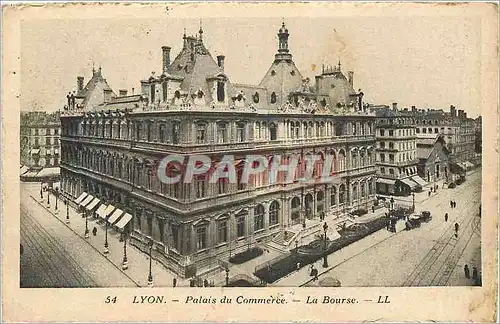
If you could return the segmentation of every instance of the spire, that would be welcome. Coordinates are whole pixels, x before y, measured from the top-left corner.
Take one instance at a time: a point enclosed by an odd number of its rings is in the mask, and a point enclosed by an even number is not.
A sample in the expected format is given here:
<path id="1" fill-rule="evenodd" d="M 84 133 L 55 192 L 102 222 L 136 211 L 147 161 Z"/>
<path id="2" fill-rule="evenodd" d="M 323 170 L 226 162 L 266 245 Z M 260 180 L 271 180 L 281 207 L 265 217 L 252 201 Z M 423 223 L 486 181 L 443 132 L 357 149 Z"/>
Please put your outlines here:
<path id="1" fill-rule="evenodd" d="M 283 21 L 281 27 L 278 32 L 278 52 L 275 56 L 275 61 L 292 61 L 292 55 L 289 53 L 288 42 L 289 33 L 284 21 Z"/>
<path id="2" fill-rule="evenodd" d="M 200 18 L 200 22 L 199 35 L 200 40 L 202 39 L 203 31 L 202 25 L 202 21 Z"/>
<path id="3" fill-rule="evenodd" d="M 341 71 L 341 62 L 339 57 L 338 66 L 338 70 Z"/>
<path id="4" fill-rule="evenodd" d="M 95 74 L 95 68 L 94 61 L 92 61 L 92 69 L 93 77 Z"/>

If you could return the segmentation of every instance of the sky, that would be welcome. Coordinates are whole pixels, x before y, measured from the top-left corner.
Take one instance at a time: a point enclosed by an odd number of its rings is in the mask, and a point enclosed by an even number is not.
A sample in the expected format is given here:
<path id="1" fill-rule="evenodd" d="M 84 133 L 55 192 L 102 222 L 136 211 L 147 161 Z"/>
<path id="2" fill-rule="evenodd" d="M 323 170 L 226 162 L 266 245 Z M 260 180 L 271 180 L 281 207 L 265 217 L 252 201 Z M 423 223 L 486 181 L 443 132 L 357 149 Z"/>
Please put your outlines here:
<path id="1" fill-rule="evenodd" d="M 391 105 L 394 101 L 401 107 L 435 108 L 449 111 L 450 104 L 464 110 L 473 118 L 480 114 L 480 54 L 481 37 L 479 19 L 460 16 L 434 17 L 349 17 L 286 18 L 285 22 L 290 34 L 289 45 L 295 63 L 304 76 L 312 79 L 320 73 L 322 64 L 334 66 L 340 59 L 345 75 L 349 69 L 354 71 L 354 89 L 362 89 L 367 103 Z M 162 59 L 161 46 L 172 46 L 171 61 L 178 54 L 182 46 L 182 35 L 185 27 L 188 35 L 198 33 L 200 19 L 96 19 L 90 19 L 52 19 L 23 21 L 21 27 L 21 110 L 41 110 L 54 111 L 63 108 L 66 93 L 76 89 L 76 76 L 85 76 L 85 84 L 92 75 L 92 66 L 101 67 L 103 75 L 116 93 L 121 89 L 140 91 L 140 80 L 148 78 L 152 72 L 161 73 Z M 277 50 L 277 32 L 283 20 L 279 18 L 202 18 L 204 44 L 213 56 L 225 54 L 225 72 L 233 83 L 258 84 L 269 68 Z"/>

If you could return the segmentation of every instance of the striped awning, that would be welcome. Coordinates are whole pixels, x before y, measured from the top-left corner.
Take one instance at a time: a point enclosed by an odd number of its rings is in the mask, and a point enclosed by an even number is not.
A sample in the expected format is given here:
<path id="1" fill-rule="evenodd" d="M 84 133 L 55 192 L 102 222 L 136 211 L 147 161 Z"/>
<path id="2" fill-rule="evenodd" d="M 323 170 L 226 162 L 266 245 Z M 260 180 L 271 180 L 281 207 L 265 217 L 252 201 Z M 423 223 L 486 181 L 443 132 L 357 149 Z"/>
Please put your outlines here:
<path id="1" fill-rule="evenodd" d="M 109 217 L 108 221 L 111 225 L 112 224 L 117 221 L 119 217 L 123 214 L 123 211 L 119 209 L 116 209 L 110 217 Z"/>
<path id="2" fill-rule="evenodd" d="M 93 209 L 99 204 L 100 200 L 98 198 L 94 198 L 86 207 L 87 210 L 91 211 Z"/>
<path id="3" fill-rule="evenodd" d="M 87 206 L 94 198 L 92 195 L 88 195 L 79 205 L 83 207 Z"/>
<path id="4" fill-rule="evenodd" d="M 406 179 L 401 179 L 400 181 L 409 186 L 412 190 L 420 186 L 419 185 L 419 184 L 413 181 L 409 178 L 404 178 Z"/>
<path id="5" fill-rule="evenodd" d="M 123 229 L 129 222 L 132 218 L 132 215 L 128 214 L 130 213 L 125 213 L 121 219 L 116 223 L 116 225 L 119 229 Z"/>
<path id="6" fill-rule="evenodd" d="M 389 185 L 393 185 L 395 184 L 395 180 L 388 179 L 382 178 L 378 178 L 377 181 L 377 183 L 387 184 Z"/>
<path id="7" fill-rule="evenodd" d="M 89 195 L 85 192 L 83 192 L 75 201 L 76 204 L 79 204 Z"/>
<path id="8" fill-rule="evenodd" d="M 97 210 L 96 212 L 98 216 L 104 219 L 105 217 L 105 211 L 107 207 L 107 205 L 103 204 L 101 204 Z"/>
<path id="9" fill-rule="evenodd" d="M 425 186 L 427 184 L 425 180 L 423 180 L 420 176 L 416 175 L 417 176 L 412 176 L 411 179 L 417 183 L 422 186 Z"/>
<path id="10" fill-rule="evenodd" d="M 114 211 L 115 207 L 112 205 L 108 205 L 103 213 L 103 216 L 101 217 L 105 218 L 107 217 Z"/>

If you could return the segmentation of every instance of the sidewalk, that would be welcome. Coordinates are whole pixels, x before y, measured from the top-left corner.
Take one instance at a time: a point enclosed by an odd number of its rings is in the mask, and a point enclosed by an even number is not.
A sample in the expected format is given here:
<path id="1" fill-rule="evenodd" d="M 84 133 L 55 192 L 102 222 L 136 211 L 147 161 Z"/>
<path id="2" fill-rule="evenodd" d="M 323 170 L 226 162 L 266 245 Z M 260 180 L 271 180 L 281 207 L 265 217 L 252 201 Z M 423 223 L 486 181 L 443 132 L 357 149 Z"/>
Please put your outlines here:
<path id="1" fill-rule="evenodd" d="M 124 242 L 119 242 L 120 234 L 108 226 L 108 254 L 103 254 L 105 238 L 105 224 L 97 224 L 97 220 L 88 217 L 89 238 L 85 240 L 88 244 L 95 248 L 96 252 L 100 254 L 116 266 L 117 268 L 122 269 L 122 265 L 124 248 Z M 45 191 L 43 202 L 38 195 L 36 199 L 32 193 L 30 193 L 31 198 L 35 200 L 39 206 L 47 210 L 55 217 L 61 220 L 66 226 L 74 231 L 79 236 L 84 238 L 85 228 L 85 219 L 70 206 L 69 211 L 70 224 L 66 224 L 66 205 L 60 200 L 58 206 L 59 213 L 55 213 L 55 198 L 52 194 L 50 198 L 51 204 L 47 207 L 47 194 Z M 121 270 L 140 287 L 147 287 L 147 281 L 149 270 L 149 256 L 141 252 L 127 243 L 127 248 L 128 270 Z M 153 259 L 152 266 L 152 273 L 154 281 L 153 287 L 172 287 L 174 276 L 177 280 L 177 286 L 189 286 L 189 281 L 178 277 Z M 95 225 L 98 234 L 94 237 L 91 232 Z"/>

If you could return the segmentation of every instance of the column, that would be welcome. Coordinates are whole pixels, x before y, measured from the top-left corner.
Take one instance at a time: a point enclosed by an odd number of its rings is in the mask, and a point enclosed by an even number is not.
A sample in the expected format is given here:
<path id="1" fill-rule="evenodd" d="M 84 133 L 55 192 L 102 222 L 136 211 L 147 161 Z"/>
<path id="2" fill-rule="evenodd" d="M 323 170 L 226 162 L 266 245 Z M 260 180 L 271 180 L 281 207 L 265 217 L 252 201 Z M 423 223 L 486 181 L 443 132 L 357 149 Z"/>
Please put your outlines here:
<path id="1" fill-rule="evenodd" d="M 280 209 L 279 213 L 281 220 L 282 226 L 286 228 L 290 226 L 291 222 L 290 215 L 290 209 L 291 197 L 284 197 L 280 205 Z"/>
<path id="2" fill-rule="evenodd" d="M 247 240 L 250 245 L 251 245 L 254 232 L 254 210 L 255 206 L 254 205 L 250 205 L 248 210 L 247 219 Z"/>
<path id="3" fill-rule="evenodd" d="M 264 207 L 264 224 L 265 232 L 267 233 L 269 230 L 269 206 L 270 206 L 269 202 L 265 202 L 262 204 Z"/>
<path id="4" fill-rule="evenodd" d="M 159 241 L 160 239 L 160 231 L 158 221 L 159 223 L 158 216 L 156 213 L 152 213 L 151 218 L 152 216 L 152 236 L 154 240 Z"/>

